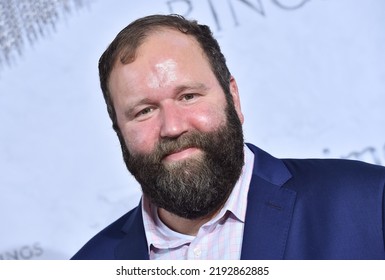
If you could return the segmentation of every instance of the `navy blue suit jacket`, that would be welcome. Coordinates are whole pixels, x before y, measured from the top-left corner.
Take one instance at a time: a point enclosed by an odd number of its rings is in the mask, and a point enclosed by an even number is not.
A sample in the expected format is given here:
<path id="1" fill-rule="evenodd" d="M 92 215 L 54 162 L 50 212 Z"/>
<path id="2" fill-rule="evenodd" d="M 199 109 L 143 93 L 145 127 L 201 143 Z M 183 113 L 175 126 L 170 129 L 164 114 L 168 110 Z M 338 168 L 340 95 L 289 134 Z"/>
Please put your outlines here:
<path id="1" fill-rule="evenodd" d="M 385 259 L 384 232 L 385 214 L 384 201 L 385 167 L 347 160 L 287 159 L 277 159 L 252 145 L 248 145 L 255 155 L 253 173 L 249 190 L 241 259 Z M 96 235 L 72 259 L 149 259 L 142 217 L 141 206 L 139 205 Z"/>

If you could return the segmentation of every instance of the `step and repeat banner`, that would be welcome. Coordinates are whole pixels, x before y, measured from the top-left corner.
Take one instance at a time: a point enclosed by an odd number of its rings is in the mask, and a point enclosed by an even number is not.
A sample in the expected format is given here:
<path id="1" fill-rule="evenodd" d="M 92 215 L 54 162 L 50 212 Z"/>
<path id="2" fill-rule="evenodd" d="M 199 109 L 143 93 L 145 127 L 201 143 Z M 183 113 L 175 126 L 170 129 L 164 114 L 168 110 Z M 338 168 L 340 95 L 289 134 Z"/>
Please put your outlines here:
<path id="1" fill-rule="evenodd" d="M 8 60 L 1 61 L 0 73 L 0 259 L 68 259 L 92 236 L 136 205 L 140 198 L 140 187 L 126 170 L 121 155 L 118 141 L 112 129 L 99 86 L 97 64 L 98 58 L 119 30 L 138 17 L 155 13 L 177 13 L 210 25 L 227 58 L 229 67 L 238 83 L 245 120 L 244 129 L 247 142 L 253 143 L 277 157 L 324 158 L 328 157 L 356 159 L 385 166 L 385 1 L 375 0 L 172 0 L 142 1 L 120 0 L 109 1 L 93 0 L 82 8 L 66 14 L 53 28 L 31 44 L 26 44 Z"/>

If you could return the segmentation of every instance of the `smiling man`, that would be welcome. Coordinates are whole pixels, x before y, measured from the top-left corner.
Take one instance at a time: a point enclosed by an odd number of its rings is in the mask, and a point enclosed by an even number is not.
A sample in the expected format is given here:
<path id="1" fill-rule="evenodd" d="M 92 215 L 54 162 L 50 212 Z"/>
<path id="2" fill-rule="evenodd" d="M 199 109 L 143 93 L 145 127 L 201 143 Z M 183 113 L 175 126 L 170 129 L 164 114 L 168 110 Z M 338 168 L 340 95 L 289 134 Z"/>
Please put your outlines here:
<path id="1" fill-rule="evenodd" d="M 111 98 L 121 136 L 122 143 L 125 147 L 124 154 L 127 167 L 140 183 L 146 197 L 159 208 L 159 215 L 162 220 L 169 220 L 171 228 L 179 229 L 180 217 L 187 219 L 184 223 L 191 223 L 194 228 L 210 219 L 224 203 L 238 179 L 243 165 L 243 141 L 241 125 L 239 120 L 241 115 L 238 94 L 234 78 L 230 80 L 230 100 L 235 100 L 236 112 L 232 103 L 228 105 L 223 91 L 197 41 L 181 32 L 164 28 L 160 28 L 150 34 L 138 49 L 134 60 L 130 63 L 116 65 L 111 72 L 109 83 Z M 184 233 L 194 233 L 188 228 L 178 230 Z M 179 223 L 173 223 L 176 217 Z"/>
<path id="2" fill-rule="evenodd" d="M 124 160 L 128 169 L 142 186 L 143 196 L 139 205 L 95 236 L 72 259 L 384 259 L 384 202 L 385 168 L 358 162 L 342 160 L 318 160 L 276 159 L 253 145 L 244 143 L 242 129 L 243 118 L 237 85 L 226 65 L 225 59 L 209 28 L 179 16 L 153 15 L 136 20 L 121 31 L 104 53 L 99 62 L 100 81 L 108 111 L 121 144 Z"/>

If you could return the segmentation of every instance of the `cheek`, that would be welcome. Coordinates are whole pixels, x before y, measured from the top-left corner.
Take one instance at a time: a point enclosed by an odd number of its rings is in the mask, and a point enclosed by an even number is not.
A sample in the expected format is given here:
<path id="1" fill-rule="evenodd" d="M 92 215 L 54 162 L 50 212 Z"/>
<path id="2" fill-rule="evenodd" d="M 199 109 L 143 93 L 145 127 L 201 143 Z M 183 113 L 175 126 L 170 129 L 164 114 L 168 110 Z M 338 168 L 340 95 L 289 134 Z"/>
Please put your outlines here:
<path id="1" fill-rule="evenodd" d="M 157 138 L 155 134 L 155 130 L 153 128 L 151 129 L 145 126 L 140 128 L 136 127 L 125 127 L 122 132 L 128 149 L 130 153 L 150 153 L 153 149 Z"/>
<path id="2" fill-rule="evenodd" d="M 198 130 L 204 132 L 209 132 L 219 127 L 224 125 L 226 122 L 226 118 L 224 110 L 213 106 L 210 107 L 202 108 L 191 113 L 191 122 L 194 127 Z"/>

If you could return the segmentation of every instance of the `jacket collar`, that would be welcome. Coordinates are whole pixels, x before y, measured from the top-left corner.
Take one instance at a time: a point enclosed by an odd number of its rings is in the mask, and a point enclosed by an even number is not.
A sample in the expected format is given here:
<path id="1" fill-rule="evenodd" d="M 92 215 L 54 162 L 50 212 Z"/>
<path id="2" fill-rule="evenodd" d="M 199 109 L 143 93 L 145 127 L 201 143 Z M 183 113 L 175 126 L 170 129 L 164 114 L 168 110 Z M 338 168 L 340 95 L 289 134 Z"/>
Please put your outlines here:
<path id="1" fill-rule="evenodd" d="M 253 152 L 255 156 L 253 173 L 248 196 L 248 202 L 245 223 L 243 244 L 242 246 L 241 259 L 283 259 L 296 195 L 294 191 L 282 187 L 292 176 L 287 168 L 282 161 L 273 157 L 255 146 L 248 144 L 248 146 Z"/>
<path id="2" fill-rule="evenodd" d="M 147 242 L 143 222 L 141 201 L 138 207 L 135 208 L 125 224 L 121 230 L 126 233 L 122 240 L 117 246 L 115 250 L 115 258 L 118 260 L 148 260 L 149 258 L 147 246 Z"/>

